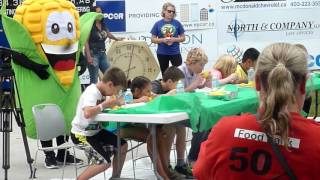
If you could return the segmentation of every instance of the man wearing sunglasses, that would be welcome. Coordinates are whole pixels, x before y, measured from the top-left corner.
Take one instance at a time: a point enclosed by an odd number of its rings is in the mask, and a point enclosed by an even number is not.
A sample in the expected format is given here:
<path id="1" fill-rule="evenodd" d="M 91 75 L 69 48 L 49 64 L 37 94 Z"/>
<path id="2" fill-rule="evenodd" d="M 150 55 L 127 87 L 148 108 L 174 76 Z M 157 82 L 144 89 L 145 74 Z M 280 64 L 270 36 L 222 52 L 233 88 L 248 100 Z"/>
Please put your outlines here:
<path id="1" fill-rule="evenodd" d="M 163 5 L 161 14 L 163 18 L 155 23 L 151 31 L 152 37 L 151 39 L 153 43 L 158 44 L 157 55 L 162 75 L 169 66 L 169 61 L 174 66 L 179 66 L 182 64 L 182 60 L 179 43 L 185 41 L 185 37 L 184 33 L 185 31 L 182 25 L 179 21 L 175 19 L 176 13 L 176 9 L 173 4 L 168 2 Z"/>

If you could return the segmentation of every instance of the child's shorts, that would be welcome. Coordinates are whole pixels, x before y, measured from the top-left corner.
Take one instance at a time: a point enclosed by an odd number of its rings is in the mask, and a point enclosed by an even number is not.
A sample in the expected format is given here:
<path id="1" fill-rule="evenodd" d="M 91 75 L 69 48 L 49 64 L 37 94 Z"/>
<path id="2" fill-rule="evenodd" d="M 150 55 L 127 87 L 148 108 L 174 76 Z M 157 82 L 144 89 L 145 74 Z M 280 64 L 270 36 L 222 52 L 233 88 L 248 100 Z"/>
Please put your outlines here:
<path id="1" fill-rule="evenodd" d="M 90 144 L 93 149 L 98 153 L 109 163 L 111 163 L 111 158 L 117 151 L 117 136 L 114 134 L 106 130 L 103 130 L 103 128 L 100 132 L 92 136 L 79 136 L 72 133 L 71 134 L 71 138 L 74 144 L 84 143 L 85 144 L 86 142 Z M 126 141 L 123 139 L 121 139 L 121 145 L 126 144 Z"/>

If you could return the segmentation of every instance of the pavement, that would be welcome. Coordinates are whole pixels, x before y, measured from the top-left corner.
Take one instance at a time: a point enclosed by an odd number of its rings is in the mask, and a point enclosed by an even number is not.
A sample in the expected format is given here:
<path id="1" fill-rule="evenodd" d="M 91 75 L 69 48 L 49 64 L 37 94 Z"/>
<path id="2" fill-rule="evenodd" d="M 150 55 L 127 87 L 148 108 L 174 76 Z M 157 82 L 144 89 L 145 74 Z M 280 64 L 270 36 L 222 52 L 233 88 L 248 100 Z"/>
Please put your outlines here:
<path id="1" fill-rule="evenodd" d="M 28 180 L 30 176 L 30 169 L 27 160 L 23 142 L 20 129 L 17 125 L 13 119 L 13 131 L 9 133 L 10 137 L 10 167 L 8 170 L 8 180 Z M 39 151 L 37 161 L 37 169 L 36 174 L 37 180 L 61 180 L 62 168 L 56 169 L 46 169 L 44 166 L 44 156 L 43 152 Z M 151 180 L 156 179 L 153 174 L 152 165 L 149 157 L 136 161 L 136 179 L 146 179 Z M 121 177 L 133 178 L 132 160 L 131 153 L 128 153 L 125 164 L 122 171 Z M 69 165 L 65 167 L 64 180 L 74 180 L 76 176 L 75 175 L 75 169 L 73 165 Z M 34 159 L 37 146 L 37 141 L 33 139 L 28 138 L 28 142 L 31 156 Z M 0 159 L 1 167 L 3 167 L 3 146 L 3 133 L 0 133 L 1 138 L 0 139 Z M 139 157 L 147 155 L 145 145 L 142 145 L 137 152 L 133 153 Z M 81 159 L 86 160 L 86 158 L 83 151 L 76 149 L 76 156 Z M 101 180 L 105 179 L 103 173 L 102 173 L 91 179 L 94 180 Z M 110 179 L 112 170 L 110 167 L 105 173 L 106 175 L 106 179 Z M 4 170 L 0 168 L 0 180 L 4 178 Z M 78 169 L 78 174 L 80 174 L 85 168 Z M 174 159 L 174 153 L 171 153 L 171 159 Z"/>

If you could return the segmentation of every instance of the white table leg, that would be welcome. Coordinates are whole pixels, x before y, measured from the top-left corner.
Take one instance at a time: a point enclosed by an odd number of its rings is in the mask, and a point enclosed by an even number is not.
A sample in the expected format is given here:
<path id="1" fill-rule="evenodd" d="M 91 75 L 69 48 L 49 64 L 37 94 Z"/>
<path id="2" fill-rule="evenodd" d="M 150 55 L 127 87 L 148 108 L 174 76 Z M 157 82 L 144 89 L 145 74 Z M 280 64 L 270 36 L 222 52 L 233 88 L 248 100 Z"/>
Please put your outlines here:
<path id="1" fill-rule="evenodd" d="M 151 124 L 151 128 L 152 142 L 152 156 L 154 157 L 152 157 L 154 169 L 154 173 L 157 178 L 157 179 L 162 180 L 163 178 L 158 174 L 157 169 L 157 148 L 156 133 L 156 126 L 158 125 L 154 124 Z"/>
<path id="2" fill-rule="evenodd" d="M 117 157 L 118 161 L 117 164 L 119 170 L 120 168 L 121 159 L 120 161 L 121 156 L 120 158 L 121 150 L 120 135 L 120 122 L 117 122 Z M 118 176 L 117 178 L 119 178 Z M 120 177 L 120 174 L 119 175 Z"/>

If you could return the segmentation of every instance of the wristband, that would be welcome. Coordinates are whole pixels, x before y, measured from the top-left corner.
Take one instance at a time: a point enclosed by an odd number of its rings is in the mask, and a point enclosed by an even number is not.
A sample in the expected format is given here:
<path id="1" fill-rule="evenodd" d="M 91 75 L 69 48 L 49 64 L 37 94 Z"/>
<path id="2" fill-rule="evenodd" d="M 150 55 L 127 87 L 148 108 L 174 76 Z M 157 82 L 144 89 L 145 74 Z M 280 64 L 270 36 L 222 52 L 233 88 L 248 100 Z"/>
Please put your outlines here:
<path id="1" fill-rule="evenodd" d="M 97 105 L 99 106 L 100 110 L 101 111 L 105 110 L 104 109 L 102 105 L 102 104 Z"/>

